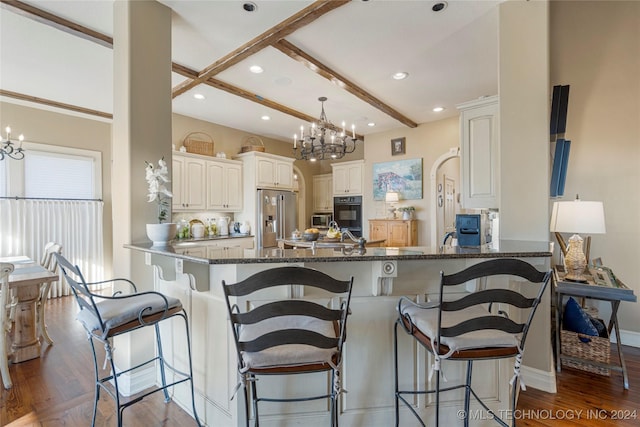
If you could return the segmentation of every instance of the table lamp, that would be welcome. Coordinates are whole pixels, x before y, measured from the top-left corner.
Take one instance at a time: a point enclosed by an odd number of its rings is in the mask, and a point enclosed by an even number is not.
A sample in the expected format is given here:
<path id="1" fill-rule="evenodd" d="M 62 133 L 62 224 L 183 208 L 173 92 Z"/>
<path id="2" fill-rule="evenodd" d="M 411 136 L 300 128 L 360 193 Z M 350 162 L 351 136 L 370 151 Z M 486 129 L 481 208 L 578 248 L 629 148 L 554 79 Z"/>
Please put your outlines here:
<path id="1" fill-rule="evenodd" d="M 391 219 L 395 219 L 395 205 L 399 200 L 399 194 L 396 192 L 391 191 L 387 191 L 385 195 L 385 203 L 389 206 L 387 209 L 389 213 L 388 217 Z"/>
<path id="2" fill-rule="evenodd" d="M 589 259 L 591 236 L 586 237 L 586 255 L 583 249 L 583 239 L 577 234 L 602 234 L 606 233 L 603 203 L 595 201 L 581 201 L 577 195 L 575 201 L 566 201 L 554 202 L 550 224 L 550 231 L 554 232 L 564 257 L 564 263 L 566 275 L 565 280 L 581 282 L 587 281 L 583 274 Z M 562 233 L 574 233 L 567 246 L 561 234 Z"/>

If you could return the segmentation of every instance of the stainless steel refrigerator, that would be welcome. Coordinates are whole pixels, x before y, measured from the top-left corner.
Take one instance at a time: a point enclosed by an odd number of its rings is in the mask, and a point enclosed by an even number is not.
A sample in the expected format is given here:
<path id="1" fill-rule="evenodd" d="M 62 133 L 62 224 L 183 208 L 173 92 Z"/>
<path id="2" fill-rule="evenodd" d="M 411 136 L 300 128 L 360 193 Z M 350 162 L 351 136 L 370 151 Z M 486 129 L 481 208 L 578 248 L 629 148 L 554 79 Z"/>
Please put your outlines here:
<path id="1" fill-rule="evenodd" d="M 256 232 L 257 238 L 257 248 L 262 248 L 277 247 L 277 239 L 289 237 L 296 228 L 297 216 L 297 196 L 294 192 L 285 191 L 260 189 L 262 190 L 257 190 L 257 228 Z"/>

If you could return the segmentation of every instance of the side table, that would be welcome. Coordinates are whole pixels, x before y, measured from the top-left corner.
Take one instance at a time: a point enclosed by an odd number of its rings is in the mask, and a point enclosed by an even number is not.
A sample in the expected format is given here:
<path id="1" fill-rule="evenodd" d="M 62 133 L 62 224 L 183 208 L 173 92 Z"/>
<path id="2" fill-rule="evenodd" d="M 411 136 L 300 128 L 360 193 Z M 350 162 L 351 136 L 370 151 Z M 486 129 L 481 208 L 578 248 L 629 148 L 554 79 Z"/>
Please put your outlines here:
<path id="1" fill-rule="evenodd" d="M 592 278 L 588 276 L 588 283 L 581 283 L 564 280 L 564 270 L 562 266 L 555 266 L 553 278 L 556 297 L 555 316 L 555 345 L 557 372 L 561 371 L 561 360 L 571 360 L 603 367 L 622 372 L 625 390 L 629 388 L 628 376 L 623 354 L 617 314 L 620 302 L 624 301 L 637 302 L 637 298 L 632 289 L 628 287 L 618 279 L 614 286 L 604 286 L 596 285 Z M 615 331 L 619 361 L 619 365 L 605 364 L 569 356 L 562 354 L 560 335 L 563 311 L 563 296 L 572 296 L 610 302 L 612 311 L 608 326 L 608 335 Z"/>

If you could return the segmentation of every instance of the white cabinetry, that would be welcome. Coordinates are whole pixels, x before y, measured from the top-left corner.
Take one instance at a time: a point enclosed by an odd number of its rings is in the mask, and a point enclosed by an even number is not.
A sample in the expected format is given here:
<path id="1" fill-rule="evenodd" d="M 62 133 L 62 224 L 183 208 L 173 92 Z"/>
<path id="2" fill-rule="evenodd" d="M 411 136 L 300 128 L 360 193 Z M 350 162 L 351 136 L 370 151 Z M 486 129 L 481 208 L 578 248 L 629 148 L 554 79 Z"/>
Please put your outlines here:
<path id="1" fill-rule="evenodd" d="M 313 178 L 313 208 L 314 212 L 333 212 L 333 178 L 332 174 L 326 174 L 322 175 L 315 175 Z"/>
<path id="2" fill-rule="evenodd" d="M 241 153 L 236 157 L 244 162 L 245 170 L 248 178 L 250 175 L 254 177 L 253 181 L 247 180 L 247 184 L 255 183 L 255 188 L 264 188 L 284 190 L 293 190 L 293 163 L 294 159 L 260 152 Z"/>
<path id="3" fill-rule="evenodd" d="M 199 158 L 174 154 L 172 161 L 172 177 L 173 183 L 172 187 L 173 191 L 172 206 L 174 211 L 185 211 L 204 210 L 206 205 L 205 200 L 205 181 L 206 171 L 205 160 Z"/>
<path id="4" fill-rule="evenodd" d="M 173 193 L 172 205 L 174 211 L 199 211 L 210 210 L 236 212 L 242 210 L 243 200 L 243 180 L 242 163 L 238 161 L 201 156 L 196 154 L 173 153 L 172 169 Z"/>
<path id="5" fill-rule="evenodd" d="M 499 208 L 499 181 L 500 161 L 499 150 L 500 146 L 499 133 L 499 96 L 492 96 L 456 106 L 461 112 L 460 118 L 461 132 L 461 154 L 462 208 Z"/>
<path id="6" fill-rule="evenodd" d="M 242 210 L 243 201 L 242 172 L 242 163 L 235 160 L 217 159 L 207 162 L 207 210 L 224 211 L 236 212 Z"/>
<path id="7" fill-rule="evenodd" d="M 333 196 L 346 195 L 361 195 L 363 190 L 363 168 L 364 162 L 359 160 L 360 161 L 355 161 L 332 164 L 333 174 Z"/>

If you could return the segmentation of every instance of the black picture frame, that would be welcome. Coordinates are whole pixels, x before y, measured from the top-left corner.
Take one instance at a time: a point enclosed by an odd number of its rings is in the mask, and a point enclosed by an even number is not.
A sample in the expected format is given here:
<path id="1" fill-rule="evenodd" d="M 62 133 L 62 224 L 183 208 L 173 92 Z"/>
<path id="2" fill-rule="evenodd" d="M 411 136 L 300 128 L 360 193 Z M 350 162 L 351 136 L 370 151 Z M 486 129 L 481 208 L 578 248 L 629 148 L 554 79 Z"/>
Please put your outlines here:
<path id="1" fill-rule="evenodd" d="M 406 138 L 404 137 L 399 137 L 401 138 L 397 138 L 391 139 L 391 153 L 393 156 L 398 155 L 405 154 L 406 152 Z"/>

